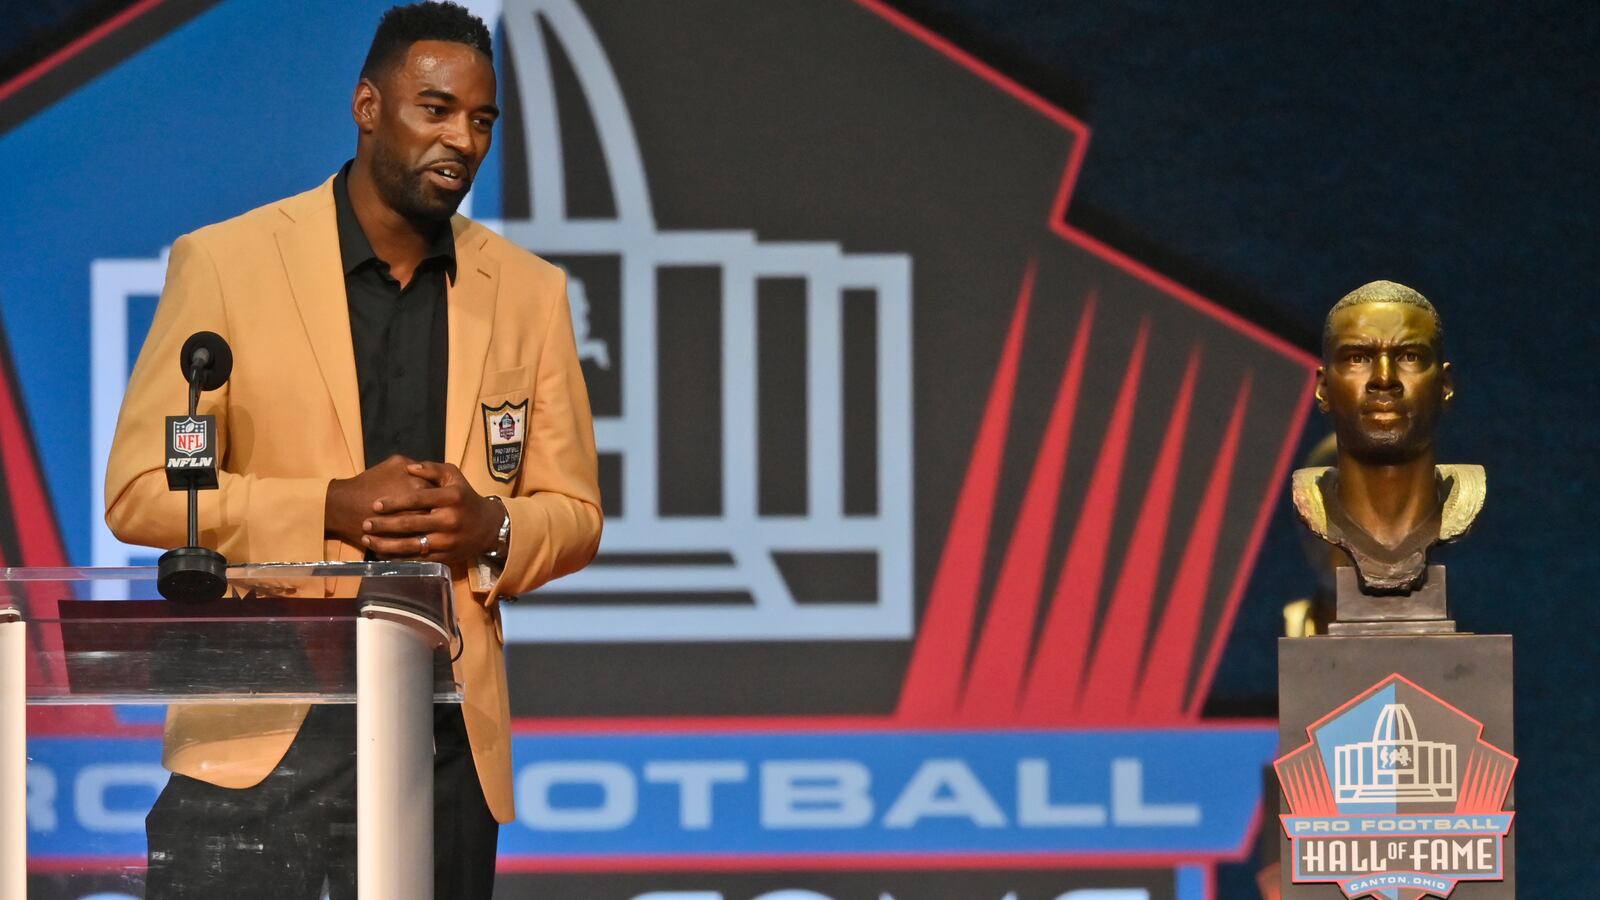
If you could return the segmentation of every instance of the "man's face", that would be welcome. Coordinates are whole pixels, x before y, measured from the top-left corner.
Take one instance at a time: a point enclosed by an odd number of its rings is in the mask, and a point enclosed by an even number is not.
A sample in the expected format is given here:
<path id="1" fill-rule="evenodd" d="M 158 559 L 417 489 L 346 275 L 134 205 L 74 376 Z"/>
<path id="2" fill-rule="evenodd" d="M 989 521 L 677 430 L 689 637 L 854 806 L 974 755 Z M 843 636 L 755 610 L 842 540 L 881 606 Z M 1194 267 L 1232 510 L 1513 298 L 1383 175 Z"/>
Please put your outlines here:
<path id="1" fill-rule="evenodd" d="M 428 222 L 447 220 L 458 208 L 491 145 L 493 127 L 499 113 L 495 104 L 496 78 L 488 58 L 465 44 L 443 41 L 418 41 L 410 46 L 404 62 L 379 78 L 377 86 L 365 81 L 356 89 L 355 110 L 357 120 L 369 142 L 375 186 L 387 204 L 410 220 Z"/>
<path id="2" fill-rule="evenodd" d="M 1440 412 L 1453 395 L 1449 365 L 1437 360 L 1437 333 L 1431 316 L 1422 308 L 1400 303 L 1374 301 L 1341 309 L 1331 319 L 1333 339 L 1323 368 L 1319 369 L 1316 396 L 1320 408 L 1332 418 L 1341 451 L 1359 461 L 1374 464 L 1390 464 L 1411 461 L 1431 448 Z"/>

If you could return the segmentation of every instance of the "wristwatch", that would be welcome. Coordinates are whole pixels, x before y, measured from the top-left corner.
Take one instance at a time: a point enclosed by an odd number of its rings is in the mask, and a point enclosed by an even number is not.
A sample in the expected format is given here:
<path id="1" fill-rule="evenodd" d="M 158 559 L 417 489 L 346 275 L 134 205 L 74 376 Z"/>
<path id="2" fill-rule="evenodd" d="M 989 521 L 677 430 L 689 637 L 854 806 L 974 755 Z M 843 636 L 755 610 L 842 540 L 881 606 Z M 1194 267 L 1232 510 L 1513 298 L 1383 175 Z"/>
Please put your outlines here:
<path id="1" fill-rule="evenodd" d="M 503 501 L 499 496 L 492 495 L 487 498 L 500 507 L 502 515 L 502 521 L 497 532 L 495 548 L 484 553 L 484 557 L 490 561 L 504 564 L 508 553 L 511 525 L 511 519 Z"/>

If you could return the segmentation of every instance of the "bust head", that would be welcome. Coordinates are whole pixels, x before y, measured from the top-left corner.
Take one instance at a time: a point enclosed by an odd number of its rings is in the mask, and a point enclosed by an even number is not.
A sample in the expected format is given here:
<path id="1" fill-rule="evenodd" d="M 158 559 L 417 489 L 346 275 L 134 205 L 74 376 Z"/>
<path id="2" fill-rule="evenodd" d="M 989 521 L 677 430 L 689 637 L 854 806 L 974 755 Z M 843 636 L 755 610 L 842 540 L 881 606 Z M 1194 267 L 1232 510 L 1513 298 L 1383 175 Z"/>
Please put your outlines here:
<path id="1" fill-rule="evenodd" d="M 1377 466 L 1401 464 L 1431 457 L 1439 417 L 1454 395 L 1449 363 L 1442 361 L 1443 327 L 1437 311 L 1423 295 L 1405 286 L 1386 281 L 1375 281 L 1356 289 L 1337 302 L 1326 317 L 1323 339 L 1323 364 L 1318 370 L 1315 396 L 1320 409 L 1331 417 L 1342 457 L 1360 464 Z"/>
<path id="2" fill-rule="evenodd" d="M 1332 468 L 1305 468 L 1295 472 L 1293 496 L 1298 513 L 1315 534 L 1349 554 L 1360 578 L 1359 594 L 1411 594 L 1426 584 L 1427 555 L 1434 544 L 1455 539 L 1469 527 L 1484 502 L 1484 473 L 1478 465 L 1435 465 L 1435 435 L 1439 418 L 1453 395 L 1450 366 L 1442 360 L 1443 329 L 1435 308 L 1418 292 L 1390 281 L 1371 282 L 1343 297 L 1330 311 L 1325 322 L 1322 366 L 1318 369 L 1315 396 L 1319 408 L 1331 417 L 1337 440 L 1337 461 Z M 1344 585 L 1339 586 L 1340 620 L 1346 619 Z"/>

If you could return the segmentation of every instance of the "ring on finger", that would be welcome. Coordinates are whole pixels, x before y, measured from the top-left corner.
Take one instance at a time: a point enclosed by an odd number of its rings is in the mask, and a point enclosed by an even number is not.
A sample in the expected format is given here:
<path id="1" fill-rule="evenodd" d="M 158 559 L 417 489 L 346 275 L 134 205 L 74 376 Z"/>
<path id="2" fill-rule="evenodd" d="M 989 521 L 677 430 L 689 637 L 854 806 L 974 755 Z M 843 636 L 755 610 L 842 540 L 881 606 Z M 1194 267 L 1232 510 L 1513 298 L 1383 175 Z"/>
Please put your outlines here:
<path id="1" fill-rule="evenodd" d="M 422 552 L 427 552 L 429 548 L 429 538 L 426 534 L 419 537 L 419 545 Z"/>

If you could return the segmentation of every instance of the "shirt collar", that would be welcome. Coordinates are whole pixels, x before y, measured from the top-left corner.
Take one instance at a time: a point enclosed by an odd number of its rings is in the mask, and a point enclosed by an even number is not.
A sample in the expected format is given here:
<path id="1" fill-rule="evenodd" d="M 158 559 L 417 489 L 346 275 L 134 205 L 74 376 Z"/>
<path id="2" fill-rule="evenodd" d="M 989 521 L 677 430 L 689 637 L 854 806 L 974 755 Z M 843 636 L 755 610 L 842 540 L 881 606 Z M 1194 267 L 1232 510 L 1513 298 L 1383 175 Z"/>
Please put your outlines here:
<path id="1" fill-rule="evenodd" d="M 388 265 L 377 257 L 355 214 L 350 200 L 347 181 L 349 172 L 353 164 L 353 160 L 346 163 L 334 178 L 333 185 L 340 253 L 345 274 L 349 275 L 370 261 L 383 265 L 386 270 Z M 456 256 L 453 230 L 446 223 L 436 229 L 423 262 L 439 259 L 452 285 L 456 275 Z"/>

